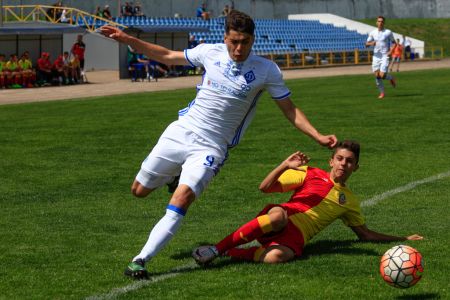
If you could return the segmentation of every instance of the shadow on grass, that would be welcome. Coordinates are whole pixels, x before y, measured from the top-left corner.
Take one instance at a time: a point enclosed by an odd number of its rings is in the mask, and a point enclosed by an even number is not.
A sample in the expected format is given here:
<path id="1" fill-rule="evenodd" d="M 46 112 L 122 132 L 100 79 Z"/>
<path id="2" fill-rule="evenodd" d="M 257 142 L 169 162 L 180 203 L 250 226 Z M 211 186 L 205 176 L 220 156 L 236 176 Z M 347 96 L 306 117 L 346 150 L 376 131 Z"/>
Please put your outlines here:
<path id="1" fill-rule="evenodd" d="M 321 241 L 314 242 L 305 246 L 304 251 L 302 255 L 299 259 L 304 260 L 308 259 L 312 256 L 324 255 L 331 254 L 337 254 L 335 253 L 350 255 L 366 255 L 379 256 L 379 253 L 373 250 L 367 249 L 362 249 L 352 245 L 358 244 L 365 243 L 357 240 L 319 240 Z"/>
<path id="2" fill-rule="evenodd" d="M 191 257 L 192 257 L 192 251 L 196 248 L 203 245 L 210 245 L 214 244 L 214 243 L 206 241 L 200 241 L 202 242 L 198 242 L 192 249 L 188 249 L 182 250 L 170 256 L 173 259 L 185 259 Z"/>
<path id="3" fill-rule="evenodd" d="M 397 98 L 412 97 L 424 96 L 424 94 L 420 93 L 411 93 L 407 94 L 397 94 L 393 97 Z"/>
<path id="4" fill-rule="evenodd" d="M 440 294 L 436 293 L 422 293 L 420 294 L 413 294 L 398 296 L 394 299 L 405 300 L 413 300 L 434 299 L 441 299 L 441 298 Z"/>
<path id="5" fill-rule="evenodd" d="M 359 244 L 366 243 L 356 240 L 319 240 L 321 241 L 314 242 L 305 246 L 302 256 L 297 259 L 302 260 L 306 260 L 313 256 L 325 255 L 330 254 L 336 254 L 336 253 L 348 255 L 363 255 L 378 256 L 380 255 L 377 251 L 369 249 L 362 249 L 354 246 Z M 207 268 L 214 268 L 223 266 L 231 264 L 242 263 L 250 263 L 248 262 L 230 259 L 218 259 L 211 265 Z M 180 252 L 171 256 L 172 259 L 185 259 L 191 257 L 193 249 Z M 209 245 L 213 243 L 209 242 L 199 242 L 197 246 L 204 245 Z"/>

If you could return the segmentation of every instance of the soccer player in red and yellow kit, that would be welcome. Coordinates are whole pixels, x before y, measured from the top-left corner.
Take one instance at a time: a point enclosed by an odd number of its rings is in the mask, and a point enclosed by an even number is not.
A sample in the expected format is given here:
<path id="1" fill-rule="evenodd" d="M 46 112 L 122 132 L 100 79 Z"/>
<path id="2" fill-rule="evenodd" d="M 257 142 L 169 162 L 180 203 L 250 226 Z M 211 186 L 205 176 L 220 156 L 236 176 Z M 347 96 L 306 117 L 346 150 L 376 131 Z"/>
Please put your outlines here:
<path id="1" fill-rule="evenodd" d="M 245 260 L 269 263 L 277 263 L 286 262 L 300 256 L 304 246 L 311 238 L 337 219 L 341 219 L 345 224 L 353 230 L 360 240 L 369 241 L 389 241 L 420 240 L 424 238 L 416 234 L 406 237 L 387 235 L 368 229 L 361 213 L 359 201 L 347 186 L 346 182 L 353 172 L 358 169 L 360 147 L 358 143 L 353 141 L 345 141 L 337 143 L 329 163 L 331 168 L 330 173 L 320 169 L 304 165 L 310 160 L 307 156 L 300 152 L 294 153 L 268 174 L 259 187 L 264 193 L 283 192 L 294 191 L 288 202 L 280 204 L 268 204 L 255 218 L 238 229 L 213 246 L 201 246 L 193 251 L 193 257 L 200 265 L 208 263 L 218 256 L 223 255 Z M 262 245 L 246 248 L 235 248 L 256 239 Z"/>

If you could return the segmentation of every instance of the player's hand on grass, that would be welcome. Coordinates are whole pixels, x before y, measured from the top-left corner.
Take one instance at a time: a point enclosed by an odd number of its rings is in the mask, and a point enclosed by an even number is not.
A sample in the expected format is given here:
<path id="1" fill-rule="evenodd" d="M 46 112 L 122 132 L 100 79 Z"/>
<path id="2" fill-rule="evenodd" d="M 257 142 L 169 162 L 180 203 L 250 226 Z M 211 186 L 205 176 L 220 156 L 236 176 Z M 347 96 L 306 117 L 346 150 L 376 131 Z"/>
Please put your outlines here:
<path id="1" fill-rule="evenodd" d="M 421 236 L 417 234 L 412 234 L 414 235 L 407 236 L 406 239 L 409 240 L 423 240 L 423 236 Z"/>

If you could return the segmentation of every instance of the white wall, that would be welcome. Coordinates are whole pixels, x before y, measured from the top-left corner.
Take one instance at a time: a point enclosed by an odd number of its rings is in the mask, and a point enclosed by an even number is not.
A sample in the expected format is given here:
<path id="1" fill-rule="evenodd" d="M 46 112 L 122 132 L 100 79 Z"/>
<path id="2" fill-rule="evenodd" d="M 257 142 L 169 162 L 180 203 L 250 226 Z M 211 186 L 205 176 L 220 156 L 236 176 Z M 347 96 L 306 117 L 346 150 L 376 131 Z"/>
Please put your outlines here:
<path id="1" fill-rule="evenodd" d="M 96 33 L 87 33 L 83 35 L 83 40 L 86 45 L 85 60 L 85 70 L 119 70 L 119 46 L 117 42 Z M 77 38 L 77 34 L 65 34 L 63 38 L 63 51 L 69 51 Z"/>

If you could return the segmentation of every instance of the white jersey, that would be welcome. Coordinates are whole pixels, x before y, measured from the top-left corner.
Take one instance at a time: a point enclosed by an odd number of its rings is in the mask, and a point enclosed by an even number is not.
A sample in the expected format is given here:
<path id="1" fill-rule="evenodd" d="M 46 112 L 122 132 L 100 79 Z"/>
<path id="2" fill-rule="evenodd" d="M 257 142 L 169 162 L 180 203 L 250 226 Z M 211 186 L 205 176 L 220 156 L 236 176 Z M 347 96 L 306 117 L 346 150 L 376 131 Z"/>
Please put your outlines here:
<path id="1" fill-rule="evenodd" d="M 265 58 L 250 54 L 246 61 L 239 63 L 233 62 L 230 58 L 225 44 L 201 44 L 194 48 L 185 50 L 185 57 L 192 66 L 204 67 L 205 73 L 201 84 L 197 86 L 198 91 L 196 97 L 187 108 L 179 111 L 179 122 L 182 126 L 219 145 L 231 147 L 237 145 L 247 127 L 254 116 L 256 104 L 264 89 L 268 91 L 273 99 L 278 100 L 284 99 L 290 95 L 289 89 L 285 86 L 280 69 L 275 63 Z"/>
<path id="2" fill-rule="evenodd" d="M 395 40 L 393 34 L 390 30 L 386 29 L 380 30 L 376 29 L 371 32 L 370 33 L 368 37 L 367 42 L 375 41 L 376 43 L 375 47 L 374 48 L 374 56 L 376 56 L 380 57 L 385 55 L 389 52 L 390 48 L 390 42 L 395 42 Z"/>

